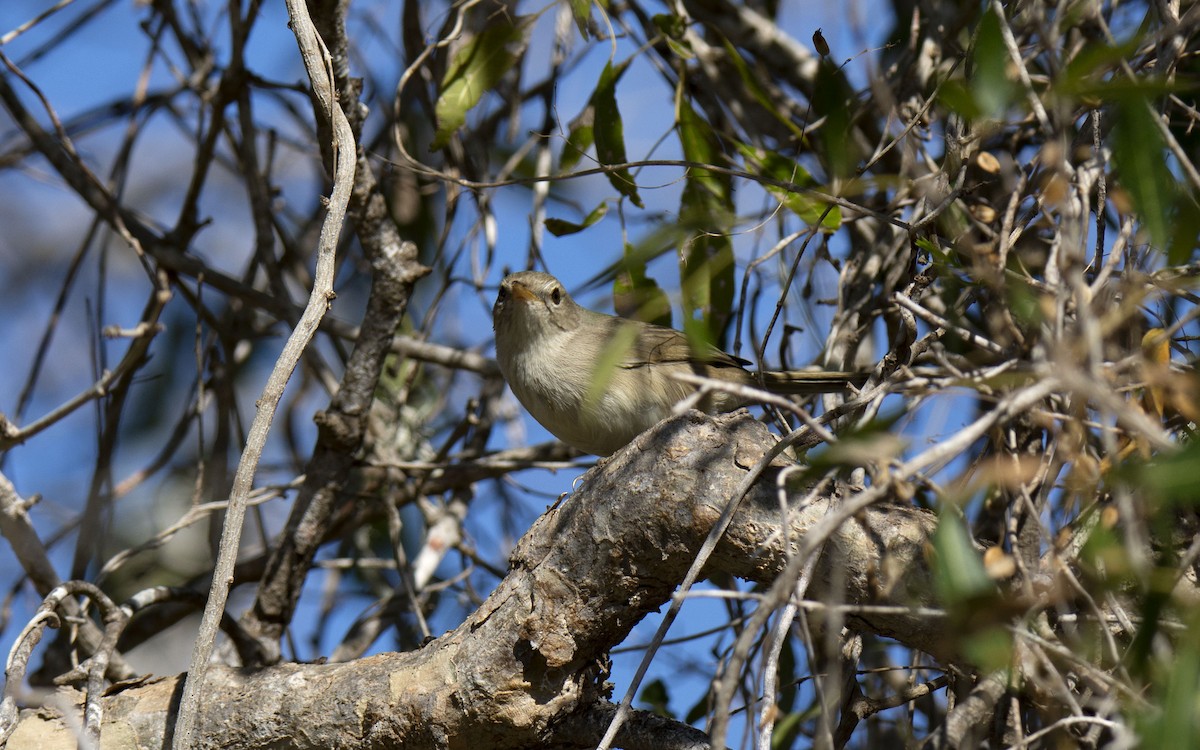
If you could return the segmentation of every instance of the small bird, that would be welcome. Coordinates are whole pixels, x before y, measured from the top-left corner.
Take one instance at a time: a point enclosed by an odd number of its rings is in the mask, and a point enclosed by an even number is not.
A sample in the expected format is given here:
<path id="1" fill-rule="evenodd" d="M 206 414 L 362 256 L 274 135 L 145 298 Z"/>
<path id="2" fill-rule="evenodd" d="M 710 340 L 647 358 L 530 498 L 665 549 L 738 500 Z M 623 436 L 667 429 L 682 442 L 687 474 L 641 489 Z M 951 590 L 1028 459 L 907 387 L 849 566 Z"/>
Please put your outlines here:
<path id="1" fill-rule="evenodd" d="M 502 282 L 492 311 L 499 367 L 516 397 L 539 423 L 563 442 L 586 453 L 607 456 L 631 442 L 634 437 L 671 414 L 675 404 L 698 391 L 698 386 L 675 379 L 672 373 L 689 373 L 784 394 L 807 394 L 838 391 L 866 380 L 866 373 L 804 371 L 752 373 L 743 368 L 751 363 L 710 346 L 694 348 L 684 333 L 669 328 L 592 311 L 578 305 L 554 276 L 533 270 L 508 275 Z M 735 410 L 746 403 L 743 398 L 713 389 L 696 406 L 710 413 Z"/>

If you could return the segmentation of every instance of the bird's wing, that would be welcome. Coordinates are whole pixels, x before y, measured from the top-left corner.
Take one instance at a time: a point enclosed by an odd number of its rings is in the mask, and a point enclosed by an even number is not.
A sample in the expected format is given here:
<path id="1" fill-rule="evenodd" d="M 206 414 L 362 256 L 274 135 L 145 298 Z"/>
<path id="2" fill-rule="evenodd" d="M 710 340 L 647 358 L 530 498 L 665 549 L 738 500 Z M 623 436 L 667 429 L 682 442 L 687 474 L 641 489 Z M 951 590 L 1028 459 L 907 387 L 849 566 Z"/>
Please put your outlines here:
<path id="1" fill-rule="evenodd" d="M 657 364 L 686 363 L 702 364 L 714 367 L 730 367 L 743 368 L 751 363 L 710 345 L 693 348 L 684 334 L 676 330 L 652 324 L 620 320 L 618 325 L 638 325 L 639 334 L 622 361 L 622 367 L 634 368 Z"/>

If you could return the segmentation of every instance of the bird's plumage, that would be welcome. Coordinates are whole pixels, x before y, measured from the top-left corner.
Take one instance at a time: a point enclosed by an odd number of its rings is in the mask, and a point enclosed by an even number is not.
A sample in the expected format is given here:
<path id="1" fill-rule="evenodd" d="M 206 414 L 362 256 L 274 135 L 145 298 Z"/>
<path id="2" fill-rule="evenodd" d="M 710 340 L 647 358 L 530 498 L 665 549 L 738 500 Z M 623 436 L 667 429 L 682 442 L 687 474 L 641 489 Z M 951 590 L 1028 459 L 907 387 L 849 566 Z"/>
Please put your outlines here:
<path id="1" fill-rule="evenodd" d="M 639 433 L 671 414 L 673 405 L 697 391 L 696 386 L 674 379 L 671 373 L 688 372 L 737 384 L 760 385 L 785 393 L 810 393 L 842 389 L 862 377 L 852 373 L 751 373 L 744 369 L 750 363 L 711 346 L 694 347 L 683 333 L 673 329 L 595 312 L 577 305 L 555 277 L 535 270 L 508 275 L 502 282 L 493 311 L 498 363 L 511 389 L 532 416 L 562 441 L 590 454 L 608 455 L 630 442 Z M 696 406 L 710 412 L 733 410 L 744 403 L 740 398 L 714 389 Z"/>

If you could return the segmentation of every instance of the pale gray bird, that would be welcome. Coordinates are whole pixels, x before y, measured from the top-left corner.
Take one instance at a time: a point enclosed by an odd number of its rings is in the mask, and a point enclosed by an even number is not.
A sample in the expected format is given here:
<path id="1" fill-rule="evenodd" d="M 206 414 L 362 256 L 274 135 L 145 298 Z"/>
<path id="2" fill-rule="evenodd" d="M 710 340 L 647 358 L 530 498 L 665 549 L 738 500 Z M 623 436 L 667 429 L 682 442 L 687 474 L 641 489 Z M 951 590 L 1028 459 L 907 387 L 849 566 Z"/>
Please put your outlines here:
<path id="1" fill-rule="evenodd" d="M 511 274 L 503 280 L 492 312 L 499 368 L 518 399 L 538 422 L 563 442 L 587 453 L 607 456 L 631 442 L 634 437 L 671 414 L 675 404 L 699 390 L 697 386 L 674 379 L 669 374 L 684 372 L 786 394 L 807 394 L 838 391 L 865 380 L 866 373 L 807 371 L 752 373 L 743 368 L 751 363 L 710 346 L 695 351 L 684 333 L 669 328 L 591 311 L 578 305 L 555 277 L 543 272 L 528 271 Z M 706 395 L 696 407 L 711 413 L 734 410 L 747 403 L 739 396 L 715 390 Z"/>

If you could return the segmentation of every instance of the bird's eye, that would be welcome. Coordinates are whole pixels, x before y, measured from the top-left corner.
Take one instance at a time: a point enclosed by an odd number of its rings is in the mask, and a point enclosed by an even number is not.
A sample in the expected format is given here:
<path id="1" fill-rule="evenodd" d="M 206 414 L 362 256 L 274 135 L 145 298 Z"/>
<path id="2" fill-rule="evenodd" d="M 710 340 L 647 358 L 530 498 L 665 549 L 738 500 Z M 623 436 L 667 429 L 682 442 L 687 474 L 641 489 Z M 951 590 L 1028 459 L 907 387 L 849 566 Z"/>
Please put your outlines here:
<path id="1" fill-rule="evenodd" d="M 556 287 L 551 291 L 551 299 L 554 304 L 557 305 L 561 303 L 562 295 L 560 288 Z"/>
<path id="2" fill-rule="evenodd" d="M 508 294 L 507 287 L 501 286 L 498 291 L 497 300 L 502 301 L 507 298 Z"/>

